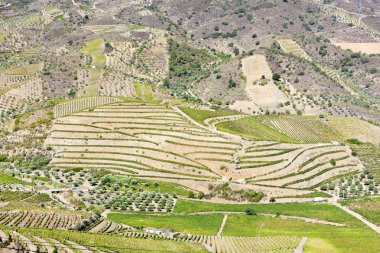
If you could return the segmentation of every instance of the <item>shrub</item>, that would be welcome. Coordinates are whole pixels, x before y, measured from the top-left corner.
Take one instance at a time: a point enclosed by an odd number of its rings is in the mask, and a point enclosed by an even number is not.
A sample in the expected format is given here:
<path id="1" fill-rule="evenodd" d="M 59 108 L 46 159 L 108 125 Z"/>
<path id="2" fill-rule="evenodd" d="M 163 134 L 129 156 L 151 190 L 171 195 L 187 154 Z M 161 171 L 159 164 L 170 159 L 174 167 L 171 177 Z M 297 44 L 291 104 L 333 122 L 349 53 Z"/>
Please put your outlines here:
<path id="1" fill-rule="evenodd" d="M 195 196 L 194 192 L 190 191 L 188 194 L 188 198 L 194 198 Z"/>
<path id="2" fill-rule="evenodd" d="M 281 76 L 280 75 L 279 73 L 273 73 L 272 78 L 274 81 L 280 81 Z"/>
<path id="3" fill-rule="evenodd" d="M 246 209 L 245 213 L 248 215 L 257 215 L 257 211 L 254 209 L 250 207 Z"/>

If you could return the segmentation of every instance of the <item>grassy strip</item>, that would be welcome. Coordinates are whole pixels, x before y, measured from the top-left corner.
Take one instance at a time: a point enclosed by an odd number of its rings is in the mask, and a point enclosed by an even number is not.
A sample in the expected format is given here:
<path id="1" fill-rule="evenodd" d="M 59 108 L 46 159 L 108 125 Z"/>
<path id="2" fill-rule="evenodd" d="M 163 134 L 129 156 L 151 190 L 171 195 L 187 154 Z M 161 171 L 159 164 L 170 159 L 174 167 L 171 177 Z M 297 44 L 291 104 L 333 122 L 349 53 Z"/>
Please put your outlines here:
<path id="1" fill-rule="evenodd" d="M 84 124 L 68 123 L 57 122 L 53 125 L 61 125 L 76 126 L 81 126 L 94 128 L 106 130 L 111 131 L 110 129 L 103 127 L 101 127 L 93 125 Z M 58 131 L 60 131 L 59 129 Z"/>
<path id="2" fill-rule="evenodd" d="M 193 136 L 210 137 L 218 137 L 217 135 L 213 134 L 203 133 L 185 132 L 180 132 L 183 134 L 187 134 Z M 134 134 L 137 135 L 141 135 L 139 134 L 148 135 L 164 136 L 171 137 L 175 137 L 174 135 L 166 134 L 157 133 L 151 132 L 146 132 L 142 131 L 144 132 L 138 132 Z M 167 131 L 159 130 L 157 131 L 166 132 L 174 132 L 172 131 Z"/>
<path id="3" fill-rule="evenodd" d="M 138 127 L 139 130 L 154 130 L 170 132 L 188 132 L 192 133 L 193 131 L 196 132 L 201 133 L 205 133 L 205 131 L 204 131 L 199 128 L 189 126 L 184 129 L 171 129 L 175 126 L 174 125 L 169 129 L 164 129 L 149 127 Z M 136 127 L 118 127 L 114 129 L 136 129 Z M 181 127 L 179 126 L 178 126 L 179 128 Z M 160 126 L 159 124 L 158 126 Z"/>
<path id="4" fill-rule="evenodd" d="M 114 116 L 106 115 L 108 116 L 92 115 L 84 115 L 76 114 L 72 114 L 70 115 L 65 116 L 67 117 L 71 117 L 88 118 L 106 118 L 125 119 L 153 119 L 170 120 L 174 120 L 179 119 L 183 121 L 183 119 L 181 116 L 177 117 L 170 117 L 155 115 L 157 116 L 125 116 L 127 115 L 121 116 Z"/>
<path id="5" fill-rule="evenodd" d="M 332 197 L 331 195 L 324 192 L 320 192 L 316 191 L 316 192 L 309 193 L 301 195 L 287 196 L 276 197 L 276 199 L 291 198 L 308 198 L 321 197 L 325 197 L 327 198 Z"/>
<path id="6" fill-rule="evenodd" d="M 265 144 L 254 146 L 250 146 L 245 149 L 247 150 L 253 149 L 255 148 L 268 147 L 275 146 L 281 144 L 278 142 L 274 142 L 276 143 Z"/>
<path id="7" fill-rule="evenodd" d="M 76 115 L 91 114 L 100 114 L 104 113 L 121 114 L 126 114 L 130 113 L 135 114 L 149 114 L 160 113 L 164 113 L 166 116 L 167 114 L 180 115 L 174 111 L 170 110 L 164 110 L 156 111 L 152 111 L 152 109 L 148 108 L 147 109 L 148 111 L 137 110 L 129 111 L 99 111 L 95 110 L 91 111 L 87 110 L 85 111 L 81 111 L 82 114 L 78 114 Z"/>
<path id="8" fill-rule="evenodd" d="M 184 140 L 196 142 L 206 142 L 211 143 L 224 144 L 228 144 L 241 146 L 243 144 L 233 142 L 223 141 L 218 141 L 204 140 L 193 139 L 180 136 L 171 135 L 167 134 L 160 134 L 158 133 L 154 135 L 170 137 L 179 139 Z"/>
<path id="9" fill-rule="evenodd" d="M 98 167 L 98 166 L 93 169 L 108 170 L 113 169 L 118 170 L 132 174 L 136 174 L 137 175 L 138 173 L 134 171 L 119 167 Z M 68 166 L 64 165 L 61 165 L 59 166 L 63 168 L 68 167 L 69 169 L 76 170 L 83 170 L 84 168 L 82 167 L 75 167 L 67 165 Z M 91 167 L 86 167 L 86 168 L 90 168 L 91 170 Z M 138 169 L 137 167 L 136 169 Z"/>
<path id="10" fill-rule="evenodd" d="M 213 154 L 224 155 L 233 156 L 234 154 L 235 153 L 224 152 L 220 152 L 204 151 L 194 151 L 192 152 L 184 153 L 185 155 L 198 154 Z"/>
<path id="11" fill-rule="evenodd" d="M 242 159 L 249 158 L 255 158 L 270 157 L 277 156 L 281 155 L 286 154 L 293 151 L 298 150 L 298 148 L 291 148 L 293 149 L 288 149 L 275 153 L 263 155 L 259 155 L 245 156 L 241 156 Z"/>
<path id="12" fill-rule="evenodd" d="M 255 168 L 264 167 L 280 163 L 284 161 L 285 160 L 278 160 L 274 161 L 270 161 L 266 163 L 260 163 L 255 165 L 251 165 L 243 166 L 236 168 L 237 170 L 242 169 L 251 169 Z"/>
<path id="13" fill-rule="evenodd" d="M 223 162 L 228 163 L 232 163 L 233 161 L 229 159 L 215 158 L 196 158 L 196 160 L 209 161 Z"/>
<path id="14" fill-rule="evenodd" d="M 173 127 L 188 127 L 192 125 L 182 121 L 176 122 L 178 123 L 173 122 L 167 123 L 155 122 L 157 123 L 151 122 L 135 122 L 137 121 L 129 122 L 124 122 L 100 121 L 96 121 L 96 124 L 116 124 L 135 125 L 151 125 L 149 126 L 155 125 Z M 117 127 L 120 128 L 122 127 Z"/>
<path id="15" fill-rule="evenodd" d="M 200 148 L 209 148 L 214 149 L 231 150 L 235 150 L 235 148 L 222 147 L 212 146 L 206 146 L 196 145 L 181 143 L 173 141 L 167 140 L 165 140 L 165 142 L 176 145 L 185 146 Z"/>
<path id="16" fill-rule="evenodd" d="M 11 176 L 3 173 L 0 173 L 0 184 L 16 184 L 29 185 L 33 185 L 33 183 L 25 181 L 22 180 Z"/>
<path id="17" fill-rule="evenodd" d="M 163 177 L 165 176 L 155 176 L 141 175 L 137 175 L 133 177 L 140 178 L 158 178 L 167 179 L 184 180 L 189 180 L 199 182 L 211 182 L 209 181 L 213 179 L 207 179 L 209 180 L 205 179 L 191 178 L 172 177 L 168 176 Z"/>

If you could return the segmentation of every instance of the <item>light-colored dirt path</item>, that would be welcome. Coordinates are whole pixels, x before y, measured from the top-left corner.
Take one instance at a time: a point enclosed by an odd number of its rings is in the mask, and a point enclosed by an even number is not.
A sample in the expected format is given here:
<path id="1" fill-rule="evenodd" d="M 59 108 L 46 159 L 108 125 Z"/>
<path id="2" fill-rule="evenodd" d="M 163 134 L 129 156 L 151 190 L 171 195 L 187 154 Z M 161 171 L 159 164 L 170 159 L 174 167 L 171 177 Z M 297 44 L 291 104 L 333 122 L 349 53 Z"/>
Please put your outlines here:
<path id="1" fill-rule="evenodd" d="M 303 253 L 303 248 L 306 243 L 308 239 L 307 237 L 302 237 L 302 238 L 296 249 L 295 249 L 293 253 Z"/>
<path id="2" fill-rule="evenodd" d="M 223 229 L 226 223 L 228 218 L 228 214 L 224 214 L 223 220 L 217 233 L 217 236 L 221 236 L 223 231 Z"/>
<path id="3" fill-rule="evenodd" d="M 339 204 L 340 203 L 332 202 L 332 204 L 333 204 L 349 214 L 360 220 L 377 233 L 380 234 L 380 227 L 378 226 L 377 226 L 363 217 L 363 216 L 353 211 L 346 207 Z"/>

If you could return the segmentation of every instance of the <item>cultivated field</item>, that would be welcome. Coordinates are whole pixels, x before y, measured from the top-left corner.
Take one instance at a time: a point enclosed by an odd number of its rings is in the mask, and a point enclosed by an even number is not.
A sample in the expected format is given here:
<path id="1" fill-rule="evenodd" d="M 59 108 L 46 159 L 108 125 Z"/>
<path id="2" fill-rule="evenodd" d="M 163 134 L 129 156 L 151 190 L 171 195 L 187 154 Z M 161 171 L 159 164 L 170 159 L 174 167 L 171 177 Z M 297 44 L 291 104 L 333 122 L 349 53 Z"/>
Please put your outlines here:
<path id="1" fill-rule="evenodd" d="M 257 111 L 260 107 L 269 109 L 274 110 L 279 110 L 279 103 L 285 103 L 287 99 L 280 89 L 276 86 L 272 79 L 272 72 L 270 68 L 264 55 L 254 55 L 243 59 L 242 62 L 242 68 L 243 74 L 246 79 L 246 86 L 245 90 L 249 98 L 249 101 L 238 101 L 231 105 L 230 108 L 236 110 L 246 113 L 251 114 L 252 110 Z"/>
<path id="2" fill-rule="evenodd" d="M 334 42 L 333 44 L 344 49 L 353 51 L 354 52 L 360 52 L 366 54 L 380 54 L 380 43 L 352 43 L 338 42 Z"/>

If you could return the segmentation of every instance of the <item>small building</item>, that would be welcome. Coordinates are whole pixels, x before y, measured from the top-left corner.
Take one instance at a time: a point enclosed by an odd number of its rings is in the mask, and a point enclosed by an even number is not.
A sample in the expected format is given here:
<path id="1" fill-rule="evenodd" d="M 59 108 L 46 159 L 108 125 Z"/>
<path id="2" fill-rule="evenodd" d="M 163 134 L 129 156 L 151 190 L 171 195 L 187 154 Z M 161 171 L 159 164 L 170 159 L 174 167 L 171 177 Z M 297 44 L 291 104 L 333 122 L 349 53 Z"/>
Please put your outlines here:
<path id="1" fill-rule="evenodd" d="M 166 228 L 162 230 L 162 233 L 167 234 L 172 234 L 174 231 L 173 230 L 169 228 Z"/>
<path id="2" fill-rule="evenodd" d="M 313 202 L 327 202 L 327 199 L 322 197 L 314 197 L 313 200 Z"/>
<path id="3" fill-rule="evenodd" d="M 146 232 L 154 234 L 161 235 L 162 233 L 162 231 L 158 229 L 150 227 L 149 227 L 142 229 Z"/>

